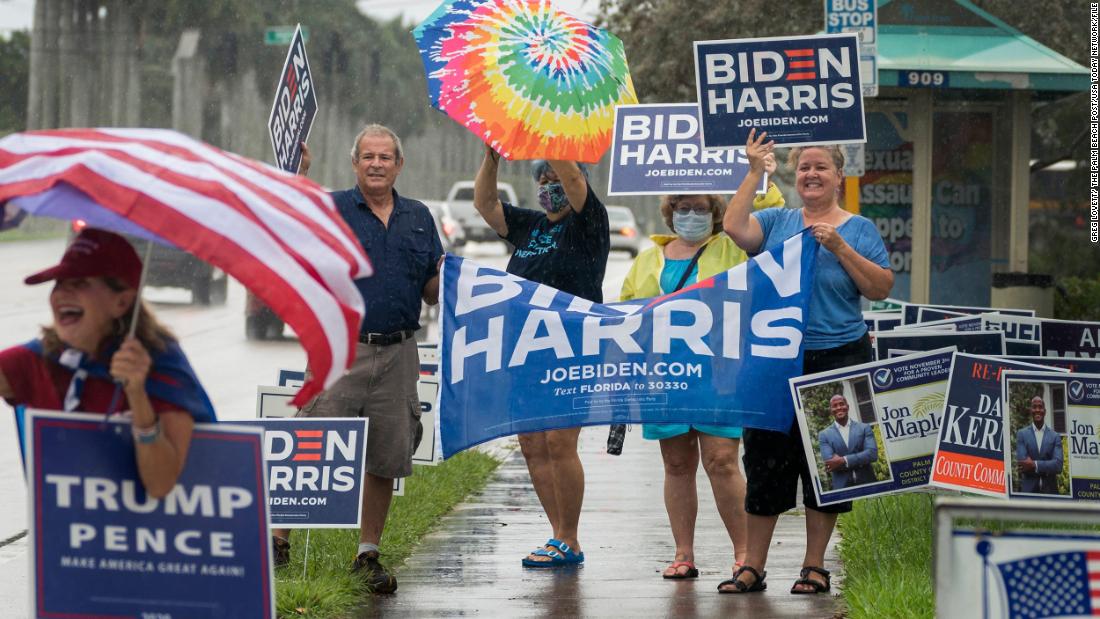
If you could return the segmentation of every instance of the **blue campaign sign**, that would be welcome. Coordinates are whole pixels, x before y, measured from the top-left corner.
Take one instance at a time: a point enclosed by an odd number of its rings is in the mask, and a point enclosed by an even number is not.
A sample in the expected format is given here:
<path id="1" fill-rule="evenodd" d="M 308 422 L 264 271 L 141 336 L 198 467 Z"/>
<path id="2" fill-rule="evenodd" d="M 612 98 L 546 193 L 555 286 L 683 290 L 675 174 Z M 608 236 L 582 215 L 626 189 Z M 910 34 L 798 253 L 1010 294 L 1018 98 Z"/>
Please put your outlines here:
<path id="1" fill-rule="evenodd" d="M 308 63 L 301 26 L 296 27 L 281 73 L 268 123 L 269 132 L 274 152 L 277 167 L 291 173 L 297 173 L 301 159 L 300 143 L 307 141 L 318 107 L 314 85 Z"/>
<path id="2" fill-rule="evenodd" d="M 264 455 L 268 470 L 268 490 L 271 525 L 283 528 L 357 528 L 360 523 L 368 420 L 364 418 L 267 418 L 233 423 L 260 428 L 264 431 Z"/>
<path id="3" fill-rule="evenodd" d="M 892 331 L 877 334 L 874 343 L 876 359 L 882 360 L 889 358 L 889 350 L 925 351 L 954 346 L 961 352 L 985 355 L 1004 355 L 1003 333 L 997 332 L 967 331 L 941 332 L 899 328 Z"/>
<path id="4" fill-rule="evenodd" d="M 794 378 L 789 381 L 807 461 L 816 463 L 810 469 L 819 506 L 861 498 L 867 498 L 920 488 L 928 484 L 938 431 L 941 426 L 944 396 L 955 349 L 946 348 Z M 840 437 L 839 429 L 830 412 L 830 400 L 841 394 L 850 405 L 846 425 L 849 438 L 846 442 Z M 834 454 L 845 458 L 844 465 L 826 474 L 826 463 Z"/>
<path id="5" fill-rule="evenodd" d="M 1052 357 L 1017 355 L 1006 355 L 1004 358 L 1008 360 L 1016 361 L 1065 369 L 1071 373 L 1100 374 L 1100 358 L 1096 359 L 1077 358 L 1067 357 Z"/>
<path id="6" fill-rule="evenodd" d="M 934 320 L 966 314 L 973 315 L 987 313 L 997 313 L 1014 316 L 1024 316 L 1031 317 L 1035 316 L 1035 311 L 1030 309 L 993 308 L 988 307 L 968 306 L 936 305 L 909 303 L 902 303 L 903 325 L 914 324 L 920 322 L 922 316 L 926 316 L 929 320 Z"/>
<path id="7" fill-rule="evenodd" d="M 991 331 L 1003 331 L 1005 339 L 1006 355 L 1029 356 L 1041 354 L 1041 320 L 1036 318 L 991 313 L 981 315 L 982 330 Z"/>
<path id="8" fill-rule="evenodd" d="M 1043 319 L 1041 323 L 1041 337 L 1042 355 L 1056 357 L 1069 357 L 1100 358 L 1100 322 L 1070 321 Z"/>
<path id="9" fill-rule="evenodd" d="M 1002 373 L 1008 370 L 1049 369 L 995 357 L 959 353 L 955 355 L 948 384 L 944 413 L 938 439 L 930 484 L 940 487 L 1000 497 L 1007 496 L 1008 490 L 1004 459 L 1004 404 L 1002 400 Z"/>
<path id="10" fill-rule="evenodd" d="M 38 617 L 137 617 L 178 618 L 275 617 L 261 433 L 256 429 L 214 424 L 196 424 L 186 464 L 175 487 L 162 499 L 147 497 L 137 471 L 135 451 L 129 423 L 76 414 L 28 410 L 26 426 L 31 562 L 31 606 Z"/>
<path id="11" fill-rule="evenodd" d="M 1100 501 L 1100 374 L 1072 373 L 1054 373 L 1049 370 L 1006 371 L 1003 376 L 1003 400 L 1006 404 L 1005 419 L 1009 426 L 1005 436 L 1005 465 L 1010 477 L 1010 497 L 1089 500 Z M 1041 402 L 1040 432 L 1036 431 L 1035 399 Z M 1016 410 L 1008 409 L 1013 402 Z"/>
<path id="12" fill-rule="evenodd" d="M 694 42 L 697 90 L 704 148 L 743 148 L 751 130 L 767 131 L 769 139 L 782 146 L 866 142 L 866 134 L 860 75 L 859 42 L 854 33 L 808 36 Z"/>
<path id="13" fill-rule="evenodd" d="M 743 150 L 703 150 L 699 129 L 698 106 L 694 104 L 642 104 L 616 107 L 608 195 L 718 194 L 735 193 L 748 172 L 748 162 Z M 768 181 L 764 177 L 757 193 L 766 191 Z"/>
<path id="14" fill-rule="evenodd" d="M 560 428 L 618 423 L 694 423 L 743 426 L 788 431 L 793 420 L 793 407 L 787 391 L 787 378 L 802 374 L 802 341 L 818 246 L 806 231 L 728 271 L 664 297 L 600 305 L 449 254 L 444 262 L 440 421 L 442 450 L 445 457 L 495 437 Z"/>

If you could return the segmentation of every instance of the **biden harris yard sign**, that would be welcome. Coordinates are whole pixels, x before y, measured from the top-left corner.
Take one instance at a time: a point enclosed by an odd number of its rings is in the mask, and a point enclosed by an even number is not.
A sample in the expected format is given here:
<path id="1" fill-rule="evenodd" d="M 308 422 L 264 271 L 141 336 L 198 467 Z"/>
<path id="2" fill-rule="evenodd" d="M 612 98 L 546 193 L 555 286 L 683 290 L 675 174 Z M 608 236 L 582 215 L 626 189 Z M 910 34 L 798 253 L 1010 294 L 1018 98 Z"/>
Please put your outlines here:
<path id="1" fill-rule="evenodd" d="M 268 470 L 268 487 L 271 525 L 288 528 L 358 528 L 361 514 L 368 420 L 363 418 L 303 418 L 294 417 L 239 421 L 233 423 L 261 428 L 264 432 L 264 455 Z"/>
<path id="2" fill-rule="evenodd" d="M 137 471 L 134 444 L 129 423 L 75 414 L 28 410 L 25 430 L 28 449 L 30 578 L 31 604 L 36 617 L 141 617 L 174 618 L 275 617 L 261 432 L 257 429 L 226 425 L 196 424 L 185 467 L 173 489 L 161 500 L 147 496 Z"/>
<path id="3" fill-rule="evenodd" d="M 300 144 L 307 140 L 318 108 L 316 94 L 307 58 L 302 28 L 297 25 L 283 67 L 269 119 L 268 126 L 277 167 L 293 174 L 298 172 L 302 154 Z"/>
<path id="4" fill-rule="evenodd" d="M 699 131 L 698 106 L 694 104 L 641 104 L 616 107 L 608 195 L 714 194 L 735 193 L 748 172 L 748 161 L 743 150 L 703 150 Z M 767 181 L 766 175 L 757 189 L 758 194 L 766 191 Z"/>
<path id="5" fill-rule="evenodd" d="M 452 255 L 446 257 L 443 274 L 444 299 L 440 417 L 444 457 L 499 436 L 560 428 L 617 423 L 697 423 L 744 426 L 787 431 L 793 422 L 793 408 L 786 381 L 802 372 L 802 341 L 818 246 L 806 231 L 732 269 L 670 295 L 619 303 L 597 304 Z"/>
<path id="6" fill-rule="evenodd" d="M 697 89 L 704 148 L 739 148 L 745 145 L 751 129 L 768 132 L 768 138 L 783 146 L 866 142 L 866 135 L 861 86 L 858 37 L 852 33 L 827 35 L 694 42 Z"/>

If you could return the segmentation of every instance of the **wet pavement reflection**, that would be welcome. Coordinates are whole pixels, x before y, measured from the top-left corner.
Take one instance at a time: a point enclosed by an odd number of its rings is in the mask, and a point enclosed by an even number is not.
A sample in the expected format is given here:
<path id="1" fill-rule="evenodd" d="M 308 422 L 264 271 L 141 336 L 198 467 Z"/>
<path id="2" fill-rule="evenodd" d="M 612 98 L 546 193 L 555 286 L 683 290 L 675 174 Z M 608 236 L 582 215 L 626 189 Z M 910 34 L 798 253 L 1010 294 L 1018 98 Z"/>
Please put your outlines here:
<path id="1" fill-rule="evenodd" d="M 791 595 L 787 592 L 798 575 L 804 548 L 804 518 L 798 513 L 780 518 L 768 563 L 768 592 L 745 595 L 719 595 L 716 584 L 729 577 L 733 561 L 732 547 L 716 511 L 707 480 L 700 467 L 698 482 L 700 502 L 696 536 L 696 562 L 701 576 L 695 581 L 666 581 L 660 573 L 673 557 L 673 545 L 662 500 L 662 467 L 657 442 L 644 441 L 637 426 L 628 434 L 622 457 L 605 455 L 606 427 L 594 427 L 583 430 L 581 439 L 587 482 L 580 541 L 587 560 L 581 567 L 548 569 L 521 568 L 520 559 L 551 535 L 528 479 L 526 467 L 518 450 L 511 453 L 487 488 L 447 516 L 398 573 L 399 593 L 379 598 L 356 617 L 632 617 L 653 616 L 698 617 L 739 616 L 757 618 L 784 617 L 832 617 L 843 607 L 829 595 Z M 827 568 L 834 570 L 833 595 L 839 592 L 835 549 L 830 548 Z"/>

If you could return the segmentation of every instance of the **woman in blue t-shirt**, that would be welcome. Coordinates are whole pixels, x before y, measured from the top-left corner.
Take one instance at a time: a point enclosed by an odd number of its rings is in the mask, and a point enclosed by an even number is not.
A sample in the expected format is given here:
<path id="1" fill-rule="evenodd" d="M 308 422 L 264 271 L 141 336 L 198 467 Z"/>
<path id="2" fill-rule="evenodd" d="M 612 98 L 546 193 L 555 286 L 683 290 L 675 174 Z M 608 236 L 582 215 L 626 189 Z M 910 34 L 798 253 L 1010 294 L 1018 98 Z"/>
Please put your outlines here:
<path id="1" fill-rule="evenodd" d="M 843 181 L 844 156 L 837 146 L 812 146 L 792 149 L 788 160 L 795 170 L 797 191 L 804 205 L 800 209 L 780 208 L 751 212 L 752 199 L 763 175 L 765 157 L 774 150 L 774 142 L 765 142 L 767 132 L 758 135 L 753 129 L 745 146 L 751 169 L 725 211 L 724 229 L 743 250 L 754 254 L 782 244 L 786 239 L 809 226 L 820 245 L 815 281 L 806 323 L 803 372 L 808 374 L 871 361 L 871 348 L 860 306 L 860 296 L 874 300 L 888 297 L 894 280 L 883 241 L 871 220 L 842 210 L 838 202 Z M 839 512 L 851 511 L 851 502 L 818 507 L 797 423 L 787 433 L 746 428 L 743 435 L 747 481 L 748 547 L 744 565 L 718 587 L 721 593 L 742 593 L 765 590 L 765 567 L 772 534 L 779 515 L 794 507 L 798 481 L 801 477 L 807 524 L 807 547 L 800 576 L 790 593 L 821 593 L 830 591 L 830 573 L 824 569 L 824 554 Z M 827 471 L 845 468 L 844 458 L 839 455 L 824 463 Z"/>

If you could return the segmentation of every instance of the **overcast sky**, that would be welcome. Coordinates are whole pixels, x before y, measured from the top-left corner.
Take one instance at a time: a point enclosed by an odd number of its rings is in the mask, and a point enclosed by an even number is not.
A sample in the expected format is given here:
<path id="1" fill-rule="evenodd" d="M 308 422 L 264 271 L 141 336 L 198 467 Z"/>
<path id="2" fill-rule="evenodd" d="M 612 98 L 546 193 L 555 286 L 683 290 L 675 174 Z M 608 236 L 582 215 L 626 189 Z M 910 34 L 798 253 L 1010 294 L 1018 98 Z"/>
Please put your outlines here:
<path id="1" fill-rule="evenodd" d="M 357 4 L 362 12 L 373 17 L 388 19 L 402 14 L 406 21 L 418 22 L 426 17 L 440 4 L 440 0 L 358 0 Z M 0 0 L 0 32 L 6 33 L 12 30 L 28 29 L 32 26 L 34 0 Z M 598 0 L 554 0 L 555 5 L 579 18 L 590 21 L 594 19 L 598 5 Z"/>

